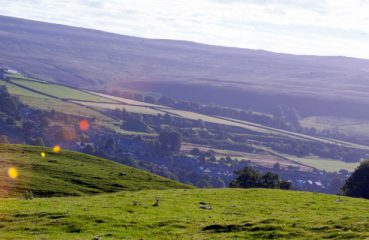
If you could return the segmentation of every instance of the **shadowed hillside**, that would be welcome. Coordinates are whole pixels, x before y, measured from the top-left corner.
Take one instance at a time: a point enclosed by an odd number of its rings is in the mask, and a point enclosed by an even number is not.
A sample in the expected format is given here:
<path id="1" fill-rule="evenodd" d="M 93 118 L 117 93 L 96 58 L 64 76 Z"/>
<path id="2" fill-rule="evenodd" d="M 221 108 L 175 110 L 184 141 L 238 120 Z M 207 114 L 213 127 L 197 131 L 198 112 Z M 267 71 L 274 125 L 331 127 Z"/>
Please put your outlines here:
<path id="1" fill-rule="evenodd" d="M 152 40 L 125 36 L 97 31 L 5 17 L 0 17 L 0 47 L 1 53 L 0 64 L 11 66 L 33 76 L 44 79 L 91 89 L 100 89 L 106 86 L 124 88 L 128 86 L 135 89 L 168 93 L 173 97 L 188 98 L 181 93 L 184 86 L 190 91 L 197 89 L 198 93 L 191 95 L 191 100 L 267 111 L 271 112 L 276 105 L 295 108 L 303 115 L 334 115 L 369 119 L 369 114 L 361 113 L 361 109 L 369 104 L 367 92 L 369 61 L 365 60 L 341 57 L 300 56 L 274 53 L 262 51 L 211 46 L 182 41 Z M 318 99 L 320 108 L 316 108 Z"/>

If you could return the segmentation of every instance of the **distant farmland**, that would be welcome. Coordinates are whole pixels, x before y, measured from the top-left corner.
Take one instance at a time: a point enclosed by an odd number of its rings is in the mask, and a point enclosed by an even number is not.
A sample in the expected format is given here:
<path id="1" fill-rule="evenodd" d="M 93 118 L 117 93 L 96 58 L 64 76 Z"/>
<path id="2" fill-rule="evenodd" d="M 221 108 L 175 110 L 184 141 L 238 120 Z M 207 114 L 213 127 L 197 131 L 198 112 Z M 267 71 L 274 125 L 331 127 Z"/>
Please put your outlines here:
<path id="1" fill-rule="evenodd" d="M 310 136 L 265 126 L 256 123 L 223 117 L 207 115 L 199 113 L 170 108 L 156 104 L 152 104 L 124 98 L 112 96 L 105 94 L 76 89 L 36 79 L 24 77 L 20 75 L 10 75 L 8 82 L 0 82 L 0 84 L 6 84 L 11 94 L 19 96 L 20 100 L 32 107 L 44 110 L 54 110 L 77 116 L 93 118 L 96 119 L 95 125 L 106 127 L 121 134 L 138 135 L 149 135 L 145 133 L 126 131 L 120 128 L 121 122 L 114 119 L 109 115 L 105 113 L 107 110 L 124 109 L 128 112 L 155 116 L 159 114 L 163 115 L 169 114 L 173 117 L 195 120 L 241 128 L 250 131 L 251 136 L 265 136 L 272 140 L 277 141 L 281 139 L 295 139 L 300 141 L 317 142 L 342 145 L 362 149 L 369 149 L 369 147 L 337 140 Z M 330 171 L 334 171 L 340 168 L 352 170 L 357 164 L 350 164 L 329 159 L 323 159 L 311 157 L 300 158 L 283 154 L 280 154 L 280 159 L 287 159 L 290 165 L 301 163 L 310 166 Z M 221 154 L 218 149 L 219 156 L 231 156 L 237 159 L 241 157 L 254 159 L 254 162 L 263 165 L 270 165 L 276 161 L 269 161 L 279 154 L 269 149 L 261 146 L 260 151 L 269 152 L 274 154 L 273 158 L 267 157 L 262 158 L 252 157 L 250 153 L 236 154 L 231 151 L 225 151 Z M 152 132 L 151 136 L 156 135 Z M 256 145 L 252 147 L 259 148 Z"/>

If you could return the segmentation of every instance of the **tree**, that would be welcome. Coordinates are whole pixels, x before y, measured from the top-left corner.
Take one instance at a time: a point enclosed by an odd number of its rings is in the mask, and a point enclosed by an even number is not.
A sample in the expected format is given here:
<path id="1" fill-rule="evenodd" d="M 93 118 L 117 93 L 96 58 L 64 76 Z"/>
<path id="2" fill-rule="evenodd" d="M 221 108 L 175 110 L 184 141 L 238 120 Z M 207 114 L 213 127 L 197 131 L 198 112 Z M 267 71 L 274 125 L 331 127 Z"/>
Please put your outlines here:
<path id="1" fill-rule="evenodd" d="M 169 151 L 176 152 L 181 148 L 182 140 L 182 136 L 178 132 L 171 128 L 167 127 L 160 132 L 159 137 L 159 144 L 161 149 L 165 151 Z"/>
<path id="2" fill-rule="evenodd" d="M 284 190 L 288 190 L 291 189 L 292 185 L 292 183 L 288 181 L 284 180 L 282 180 L 279 185 L 279 188 Z"/>
<path id="3" fill-rule="evenodd" d="M 176 102 L 175 100 L 165 96 L 163 96 L 159 98 L 158 103 L 166 106 L 173 106 Z"/>
<path id="4" fill-rule="evenodd" d="M 344 195 L 352 197 L 364 198 L 369 199 L 369 160 L 366 160 L 361 163 L 353 173 L 346 181 L 344 185 L 341 189 Z"/>
<path id="5" fill-rule="evenodd" d="M 239 188 L 278 188 L 287 190 L 291 188 L 291 183 L 287 181 L 281 180 L 280 179 L 278 175 L 273 173 L 269 172 L 262 174 L 256 170 L 251 167 L 246 167 L 241 170 L 234 172 L 238 175 L 237 178 L 230 183 L 230 187 Z"/>
<path id="6" fill-rule="evenodd" d="M 156 103 L 156 99 L 152 96 L 145 96 L 144 99 L 145 102 L 150 103 Z"/>
<path id="7" fill-rule="evenodd" d="M 279 176 L 277 174 L 269 172 L 267 172 L 267 173 L 261 176 L 259 180 L 259 184 L 261 188 L 279 188 L 280 183 Z"/>
<path id="8" fill-rule="evenodd" d="M 129 119 L 122 124 L 121 128 L 125 130 L 132 131 L 141 132 L 152 133 L 153 131 L 153 129 L 148 126 L 145 122 L 139 119 Z"/>
<path id="9" fill-rule="evenodd" d="M 237 171 L 234 173 L 238 175 L 238 177 L 230 183 L 230 187 L 250 188 L 260 187 L 259 182 L 261 176 L 259 172 L 255 170 L 251 167 L 246 167 L 239 171 Z"/>
<path id="10" fill-rule="evenodd" d="M 201 154 L 201 150 L 198 148 L 193 148 L 190 152 L 191 155 L 195 156 L 199 156 Z"/>

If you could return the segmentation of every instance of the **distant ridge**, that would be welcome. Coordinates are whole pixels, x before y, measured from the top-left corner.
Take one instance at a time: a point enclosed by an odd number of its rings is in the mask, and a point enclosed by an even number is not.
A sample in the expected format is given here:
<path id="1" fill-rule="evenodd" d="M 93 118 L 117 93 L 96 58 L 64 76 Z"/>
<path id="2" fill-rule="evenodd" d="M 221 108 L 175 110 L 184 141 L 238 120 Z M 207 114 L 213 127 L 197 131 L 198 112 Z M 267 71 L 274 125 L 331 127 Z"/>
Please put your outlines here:
<path id="1" fill-rule="evenodd" d="M 126 36 L 100 31 L 0 16 L 0 65 L 11 66 L 31 76 L 70 85 L 91 89 L 132 89 L 162 93 L 173 97 L 202 102 L 272 112 L 276 105 L 295 108 L 304 115 L 334 114 L 338 112 L 345 117 L 369 118 L 368 114 L 363 114 L 358 110 L 369 105 L 368 85 L 369 81 L 369 60 L 341 57 L 304 56 L 267 52 L 268 51 L 213 46 L 184 41 L 157 40 Z M 197 90 L 196 94 L 183 96 L 182 89 Z"/>

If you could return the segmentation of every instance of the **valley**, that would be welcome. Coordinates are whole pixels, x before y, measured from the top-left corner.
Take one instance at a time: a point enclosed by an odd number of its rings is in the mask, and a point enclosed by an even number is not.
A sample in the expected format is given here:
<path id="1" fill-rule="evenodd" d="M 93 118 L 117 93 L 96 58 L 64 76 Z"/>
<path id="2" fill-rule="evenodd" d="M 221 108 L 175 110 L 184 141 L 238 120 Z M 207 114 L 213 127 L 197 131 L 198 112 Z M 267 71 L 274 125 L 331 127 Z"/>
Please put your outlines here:
<path id="1" fill-rule="evenodd" d="M 232 179 L 234 169 L 249 164 L 265 170 L 272 169 L 277 162 L 281 167 L 280 174 L 294 182 L 297 188 L 297 181 L 304 181 L 307 185 L 309 179 L 320 183 L 324 178 L 326 190 L 317 188 L 318 191 L 328 191 L 330 179 L 338 176 L 344 182 L 345 173 L 340 175 L 330 174 L 323 178 L 319 178 L 316 174 L 320 171 L 340 172 L 340 170 L 353 171 L 358 164 L 360 159 L 369 154 L 369 147 L 364 145 L 340 140 L 294 132 L 265 125 L 261 123 L 242 120 L 234 118 L 206 113 L 206 108 L 197 112 L 183 109 L 184 104 L 170 106 L 153 103 L 143 100 L 152 98 L 144 96 L 141 101 L 129 98 L 114 96 L 107 93 L 95 92 L 54 83 L 18 74 L 6 74 L 1 84 L 7 87 L 9 93 L 18 98 L 24 104 L 30 108 L 43 111 L 53 119 L 51 131 L 61 131 L 61 138 L 45 136 L 43 140 L 49 146 L 59 144 L 69 149 L 82 151 L 148 170 L 160 175 L 193 184 L 199 184 L 209 173 L 214 185 L 219 179 L 226 184 Z M 182 136 L 183 145 L 178 154 L 163 154 L 153 145 L 161 130 L 165 124 L 178 130 Z M 348 161 L 340 156 L 330 158 L 332 153 L 326 153 L 320 152 L 322 147 L 331 151 L 343 151 L 339 148 L 357 152 L 358 159 Z M 89 119 L 92 129 L 86 133 L 79 133 L 75 131 L 76 121 L 85 118 Z M 254 112 L 248 113 L 250 117 L 275 121 L 272 115 Z M 198 176 L 191 179 L 184 177 L 178 167 L 184 167 L 183 160 L 189 175 L 194 173 Z M 173 156 L 176 162 L 175 166 L 167 167 Z M 66 115 L 61 118 L 54 118 L 54 112 Z M 43 137 L 38 133 L 34 132 L 32 138 Z M 80 139 L 85 136 L 89 139 L 84 144 Z M 125 127 L 124 122 L 131 122 L 131 127 Z M 303 146 L 316 145 L 316 150 Z M 296 151 L 297 143 L 301 144 L 301 150 Z M 107 141 L 114 146 L 105 145 Z M 76 120 L 60 120 L 70 118 L 66 116 Z M 132 139 L 137 145 L 132 146 Z M 199 148 L 199 153 L 192 152 Z M 192 167 L 199 168 L 193 172 Z M 140 136 L 141 140 L 135 138 Z M 200 162 L 205 160 L 206 164 Z"/>

